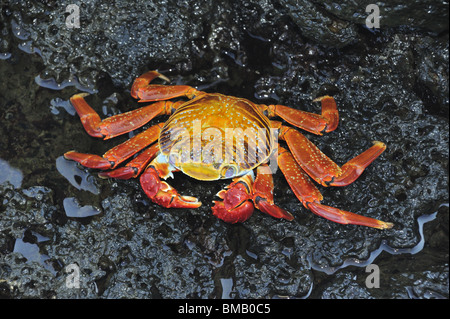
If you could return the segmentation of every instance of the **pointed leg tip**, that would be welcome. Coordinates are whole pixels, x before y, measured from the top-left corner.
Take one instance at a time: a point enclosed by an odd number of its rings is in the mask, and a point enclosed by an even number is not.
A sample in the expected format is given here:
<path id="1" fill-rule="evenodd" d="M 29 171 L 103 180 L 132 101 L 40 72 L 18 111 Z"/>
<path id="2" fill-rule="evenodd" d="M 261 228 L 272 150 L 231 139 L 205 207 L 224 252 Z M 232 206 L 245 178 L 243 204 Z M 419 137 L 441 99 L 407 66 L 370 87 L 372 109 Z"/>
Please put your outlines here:
<path id="1" fill-rule="evenodd" d="M 334 98 L 328 95 L 323 95 L 325 96 L 321 96 L 314 99 L 313 102 L 320 102 L 325 99 L 333 99 L 334 101 Z"/>
<path id="2" fill-rule="evenodd" d="M 93 154 L 80 153 L 72 151 L 64 154 L 64 157 L 69 160 L 72 160 L 79 163 L 85 167 L 90 168 L 103 170 L 112 169 L 114 166 L 114 162 L 112 162 L 100 156 Z"/>
<path id="3" fill-rule="evenodd" d="M 171 82 L 169 78 L 166 76 L 158 72 L 159 76 L 158 77 L 163 80 L 167 82 Z"/>
<path id="4" fill-rule="evenodd" d="M 380 141 L 373 141 L 372 144 L 373 142 L 374 146 L 377 146 L 381 148 L 386 149 L 386 144 Z"/>
<path id="5" fill-rule="evenodd" d="M 69 151 L 63 154 L 63 157 L 68 160 L 70 160 L 70 155 L 71 153 L 75 153 L 77 151 L 73 150 L 70 150 L 72 151 Z"/>
<path id="6" fill-rule="evenodd" d="M 391 229 L 394 225 L 394 224 L 390 222 L 386 222 L 380 221 L 379 227 L 374 227 L 376 228 L 384 230 L 385 229 Z"/>
<path id="7" fill-rule="evenodd" d="M 294 220 L 294 216 L 289 212 L 285 211 L 285 214 L 280 218 L 282 218 L 288 221 L 292 221 Z"/>
<path id="8" fill-rule="evenodd" d="M 287 212 L 287 216 L 284 218 L 289 221 L 290 221 L 294 220 L 294 216 L 289 212 Z"/>
<path id="9" fill-rule="evenodd" d="M 67 160 L 77 161 L 78 163 L 77 158 L 78 160 L 78 154 L 81 154 L 73 150 L 71 151 L 69 151 L 63 154 L 64 158 Z"/>
<path id="10" fill-rule="evenodd" d="M 170 79 L 166 76 L 162 74 L 157 70 L 151 70 L 138 77 L 138 79 L 141 78 L 153 79 L 156 77 L 157 77 L 165 81 L 170 82 Z"/>
<path id="11" fill-rule="evenodd" d="M 90 95 L 89 93 L 83 92 L 82 93 L 78 93 L 73 95 L 70 99 L 71 100 L 76 99 L 83 98 Z"/>
<path id="12" fill-rule="evenodd" d="M 270 203 L 265 200 L 260 200 L 258 201 L 257 202 L 256 207 L 261 211 L 275 218 L 280 218 L 285 219 L 291 222 L 294 218 L 294 216 L 289 212 L 272 203 Z"/>
<path id="13" fill-rule="evenodd" d="M 353 213 L 339 209 L 334 207 L 323 205 L 317 202 L 313 202 L 308 204 L 307 206 L 312 212 L 329 220 L 342 224 L 349 224 L 365 226 L 383 230 L 392 228 L 394 225 L 393 223 L 387 222 Z"/>

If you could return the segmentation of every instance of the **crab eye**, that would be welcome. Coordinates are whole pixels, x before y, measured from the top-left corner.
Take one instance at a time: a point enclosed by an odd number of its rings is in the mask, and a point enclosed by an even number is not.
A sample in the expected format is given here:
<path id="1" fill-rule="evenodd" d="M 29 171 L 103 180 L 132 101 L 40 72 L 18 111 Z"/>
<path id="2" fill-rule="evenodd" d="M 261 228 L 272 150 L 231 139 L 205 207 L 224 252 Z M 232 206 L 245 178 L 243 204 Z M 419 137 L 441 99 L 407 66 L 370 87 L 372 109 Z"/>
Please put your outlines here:
<path id="1" fill-rule="evenodd" d="M 236 168 L 233 166 L 225 166 L 222 170 L 221 176 L 222 174 L 223 178 L 230 178 L 235 176 L 236 172 Z"/>

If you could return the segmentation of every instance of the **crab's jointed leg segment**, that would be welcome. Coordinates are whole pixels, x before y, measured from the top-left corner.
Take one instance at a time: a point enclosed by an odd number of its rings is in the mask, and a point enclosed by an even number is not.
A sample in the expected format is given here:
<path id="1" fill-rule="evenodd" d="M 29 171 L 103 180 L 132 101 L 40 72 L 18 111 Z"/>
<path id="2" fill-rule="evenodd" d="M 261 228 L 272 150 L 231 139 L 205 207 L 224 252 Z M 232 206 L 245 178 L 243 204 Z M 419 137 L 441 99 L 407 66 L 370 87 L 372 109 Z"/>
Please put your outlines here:
<path id="1" fill-rule="evenodd" d="M 156 141 L 164 123 L 160 123 L 151 127 L 119 145 L 109 150 L 102 156 L 80 153 L 74 151 L 70 151 L 64 154 L 65 158 L 78 162 L 84 166 L 90 168 L 105 170 L 108 169 L 113 169 L 118 165 L 151 144 Z"/>
<path id="2" fill-rule="evenodd" d="M 144 125 L 157 116 L 167 114 L 171 114 L 172 110 L 179 106 L 181 102 L 160 101 L 147 106 L 124 113 L 116 114 L 101 121 L 99 114 L 83 99 L 88 93 L 82 93 L 74 95 L 69 99 L 77 112 L 84 127 L 87 133 L 92 136 L 107 139 L 129 132 Z"/>
<path id="3" fill-rule="evenodd" d="M 296 196 L 302 203 L 306 207 L 308 202 L 319 202 L 323 199 L 322 195 L 312 181 L 308 177 L 297 163 L 290 152 L 278 145 L 278 154 L 277 163 L 286 179 L 292 190 Z"/>
<path id="4" fill-rule="evenodd" d="M 316 214 L 325 218 L 332 221 L 343 224 L 349 224 L 360 225 L 380 229 L 388 229 L 393 227 L 393 223 L 382 221 L 372 218 L 360 215 L 329 206 L 323 205 L 319 203 L 310 203 L 307 208 Z"/>
<path id="5" fill-rule="evenodd" d="M 377 158 L 386 148 L 385 144 L 380 142 L 374 142 L 373 146 L 364 152 L 352 159 L 341 167 L 324 154 L 319 148 L 310 141 L 300 132 L 292 128 L 282 126 L 279 137 L 287 142 L 289 148 L 297 162 L 308 175 L 318 183 L 324 186 L 344 186 L 349 184 L 356 180 L 361 175 L 365 168 Z"/>
<path id="6" fill-rule="evenodd" d="M 159 78 L 167 82 L 170 82 L 170 79 L 156 71 L 148 71 L 135 79 L 131 88 L 131 89 L 130 93 L 132 97 L 136 99 L 140 99 L 139 94 L 140 92 L 148 86 L 150 82 L 156 78 Z"/>
<path id="7" fill-rule="evenodd" d="M 327 186 L 326 182 L 330 182 L 334 176 L 340 175 L 341 171 L 340 167 L 330 159 L 301 133 L 293 128 L 282 126 L 280 131 L 279 138 L 286 141 L 292 154 L 297 162 L 310 177 L 320 184 Z"/>
<path id="8" fill-rule="evenodd" d="M 371 164 L 386 148 L 386 146 L 384 143 L 377 141 L 373 141 L 374 145 L 362 153 L 353 158 L 341 167 L 341 174 L 335 177 L 328 185 L 335 186 L 345 186 L 350 184 L 354 181 L 361 175 L 365 168 Z"/>
<path id="9" fill-rule="evenodd" d="M 113 167 L 113 163 L 112 163 L 106 159 L 101 156 L 93 154 L 78 153 L 78 152 L 73 151 L 69 151 L 64 154 L 64 158 L 70 160 L 77 162 L 86 167 L 104 170 L 110 169 Z"/>
<path id="10" fill-rule="evenodd" d="M 351 224 L 360 225 L 382 229 L 392 228 L 393 224 L 353 213 L 341 210 L 340 209 L 320 204 L 320 202 L 323 198 L 319 191 L 304 172 L 302 170 L 290 152 L 280 146 L 279 149 L 278 164 L 295 195 L 307 209 L 309 209 L 316 214 L 332 221 L 343 224 Z"/>
<path id="11" fill-rule="evenodd" d="M 273 182 L 272 173 L 268 165 L 264 164 L 257 167 L 257 176 L 253 185 L 253 201 L 255 205 L 259 210 L 272 216 L 276 218 L 283 218 L 288 220 L 292 220 L 295 218 L 290 213 L 274 204 L 273 197 L 273 191 L 274 187 Z"/>
<path id="12" fill-rule="evenodd" d="M 159 150 L 159 144 L 155 144 L 141 152 L 140 154 L 131 160 L 123 167 L 118 168 L 110 171 L 104 172 L 100 172 L 98 175 L 103 178 L 107 178 L 128 179 L 137 177 L 141 173 L 143 169 L 145 169 L 149 162 L 155 158 Z"/>
<path id="13" fill-rule="evenodd" d="M 320 135 L 324 132 L 329 132 L 335 130 L 338 125 L 339 120 L 339 116 L 335 100 L 329 96 L 323 96 L 314 100 L 314 102 L 321 101 L 322 111 L 321 115 L 303 111 L 282 105 L 270 105 L 266 106 L 262 105 L 263 109 L 266 108 L 268 111 L 268 116 L 271 117 L 279 116 L 289 123 L 295 126 L 314 134 Z"/>
<path id="14" fill-rule="evenodd" d="M 169 82 L 170 80 L 166 77 L 156 71 L 150 71 L 140 76 L 135 80 L 131 89 L 131 94 L 134 98 L 139 99 L 139 102 L 145 102 L 167 100 L 172 98 L 185 96 L 191 99 L 195 96 L 201 93 L 201 92 L 189 86 L 185 85 L 169 85 L 149 84 L 152 80 L 158 77 L 164 80 Z"/>

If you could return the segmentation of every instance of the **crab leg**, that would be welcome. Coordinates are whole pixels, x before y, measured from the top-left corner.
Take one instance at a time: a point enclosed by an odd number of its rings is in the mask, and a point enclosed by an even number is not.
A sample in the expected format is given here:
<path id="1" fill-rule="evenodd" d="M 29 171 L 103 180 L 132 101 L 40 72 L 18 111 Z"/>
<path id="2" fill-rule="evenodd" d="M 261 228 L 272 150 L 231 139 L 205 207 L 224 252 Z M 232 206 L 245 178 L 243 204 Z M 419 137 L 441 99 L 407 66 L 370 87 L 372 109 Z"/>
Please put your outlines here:
<path id="1" fill-rule="evenodd" d="M 295 195 L 302 203 L 305 207 L 314 213 L 325 218 L 341 224 L 350 224 L 361 225 L 381 229 L 386 229 L 391 228 L 393 224 L 342 210 L 332 207 L 320 204 L 320 202 L 323 198 L 319 191 L 304 172 L 302 170 L 290 152 L 279 146 L 278 164 Z"/>
<path id="2" fill-rule="evenodd" d="M 129 132 L 144 125 L 157 116 L 167 114 L 171 114 L 173 110 L 183 102 L 160 101 L 141 108 L 136 109 L 125 113 L 114 115 L 103 120 L 100 119 L 100 117 L 85 100 L 84 97 L 88 95 L 87 93 L 79 93 L 71 97 L 70 101 L 76 110 L 87 133 L 92 136 L 107 139 Z"/>
<path id="3" fill-rule="evenodd" d="M 177 191 L 167 183 L 159 178 L 166 178 L 172 175 L 172 171 L 176 170 L 166 161 L 166 157 L 162 154 L 160 154 L 148 165 L 144 172 L 140 177 L 140 183 L 147 196 L 155 203 L 167 208 L 197 208 L 202 205 L 195 197 L 179 195 Z"/>
<path id="4" fill-rule="evenodd" d="M 107 172 L 100 172 L 98 175 L 103 178 L 107 178 L 128 179 L 137 177 L 148 164 L 152 160 L 154 159 L 159 150 L 159 144 L 155 144 L 150 147 L 146 149 L 140 154 L 130 161 L 123 167 L 118 168 Z"/>
<path id="5" fill-rule="evenodd" d="M 155 84 L 149 84 L 152 80 L 158 77 L 168 82 L 171 82 L 168 78 L 156 71 L 150 71 L 138 77 L 134 82 L 131 89 L 131 94 L 134 98 L 139 99 L 139 102 L 145 102 L 166 100 L 177 97 L 185 96 L 189 98 L 192 98 L 197 95 L 201 92 L 189 86 L 185 85 L 173 85 L 171 86 Z"/>
<path id="6" fill-rule="evenodd" d="M 151 127 L 119 145 L 109 150 L 102 156 L 80 153 L 74 151 L 70 151 L 64 154 L 64 158 L 76 161 L 86 167 L 104 170 L 109 169 L 114 169 L 119 164 L 126 160 L 144 148 L 156 141 L 164 123 L 160 123 Z"/>
<path id="7" fill-rule="evenodd" d="M 266 164 L 258 166 L 257 171 L 257 176 L 253 185 L 253 201 L 255 205 L 259 210 L 272 216 L 276 218 L 283 218 L 291 221 L 294 217 L 288 212 L 274 204 L 273 197 L 273 190 L 274 186 L 273 183 L 272 172 Z"/>
<path id="8" fill-rule="evenodd" d="M 324 132 L 329 132 L 335 130 L 338 125 L 339 120 L 339 116 L 335 100 L 329 96 L 325 96 L 314 99 L 313 102 L 321 101 L 322 113 L 321 115 L 303 111 L 292 108 L 282 105 L 261 105 L 263 110 L 268 110 L 268 116 L 271 117 L 279 116 L 289 123 L 295 126 L 314 134 L 320 135 Z"/>
<path id="9" fill-rule="evenodd" d="M 373 141 L 374 145 L 359 155 L 350 160 L 341 167 L 341 174 L 333 178 L 329 184 L 332 186 L 345 186 L 350 184 L 354 181 L 361 175 L 365 168 L 371 164 L 386 148 L 386 146 L 384 143 L 377 141 Z"/>
<path id="10" fill-rule="evenodd" d="M 349 184 L 356 180 L 362 173 L 367 166 L 371 163 L 386 149 L 386 145 L 381 142 L 375 141 L 373 146 L 364 152 L 352 159 L 341 167 L 340 167 L 322 152 L 300 132 L 292 128 L 281 126 L 280 138 L 286 141 L 296 161 L 308 175 L 318 183 L 324 186 L 344 186 Z"/>

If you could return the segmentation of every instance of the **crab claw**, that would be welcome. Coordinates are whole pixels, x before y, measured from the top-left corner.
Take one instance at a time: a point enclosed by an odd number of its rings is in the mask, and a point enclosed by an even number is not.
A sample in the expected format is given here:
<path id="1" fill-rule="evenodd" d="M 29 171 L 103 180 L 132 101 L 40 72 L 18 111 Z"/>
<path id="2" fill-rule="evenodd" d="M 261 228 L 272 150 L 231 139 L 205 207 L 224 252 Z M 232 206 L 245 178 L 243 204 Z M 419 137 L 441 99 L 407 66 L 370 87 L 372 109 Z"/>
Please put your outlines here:
<path id="1" fill-rule="evenodd" d="M 252 214 L 254 210 L 254 206 L 251 200 L 251 196 L 249 195 L 247 187 L 242 183 L 232 183 L 229 189 L 220 191 L 217 195 L 224 200 L 222 201 L 214 201 L 215 205 L 212 207 L 213 215 L 222 220 L 228 223 L 234 223 L 243 222 L 247 220 Z"/>
<path id="2" fill-rule="evenodd" d="M 177 191 L 168 184 L 162 180 L 160 190 L 152 197 L 152 201 L 164 207 L 169 208 L 197 208 L 201 206 L 201 202 L 199 202 L 197 198 L 189 196 L 185 196 L 179 195 Z"/>
<path id="3" fill-rule="evenodd" d="M 246 221 L 252 214 L 254 210 L 254 206 L 250 201 L 246 201 L 242 203 L 242 205 L 233 209 L 229 210 L 225 208 L 224 202 L 220 201 L 214 201 L 215 205 L 212 207 L 213 215 L 222 220 L 228 223 L 238 223 Z"/>
<path id="4" fill-rule="evenodd" d="M 140 183 L 142 187 L 142 188 L 148 197 L 152 199 L 158 192 L 160 190 L 161 186 L 161 181 L 157 172 L 154 168 L 150 167 L 141 175 L 140 179 Z"/>
<path id="5" fill-rule="evenodd" d="M 160 180 L 159 176 L 157 172 L 153 167 L 149 167 L 140 177 L 140 182 L 143 189 L 147 196 L 155 203 L 167 208 L 197 208 L 202 205 L 195 197 L 179 195 L 175 189 L 165 182 Z"/>

